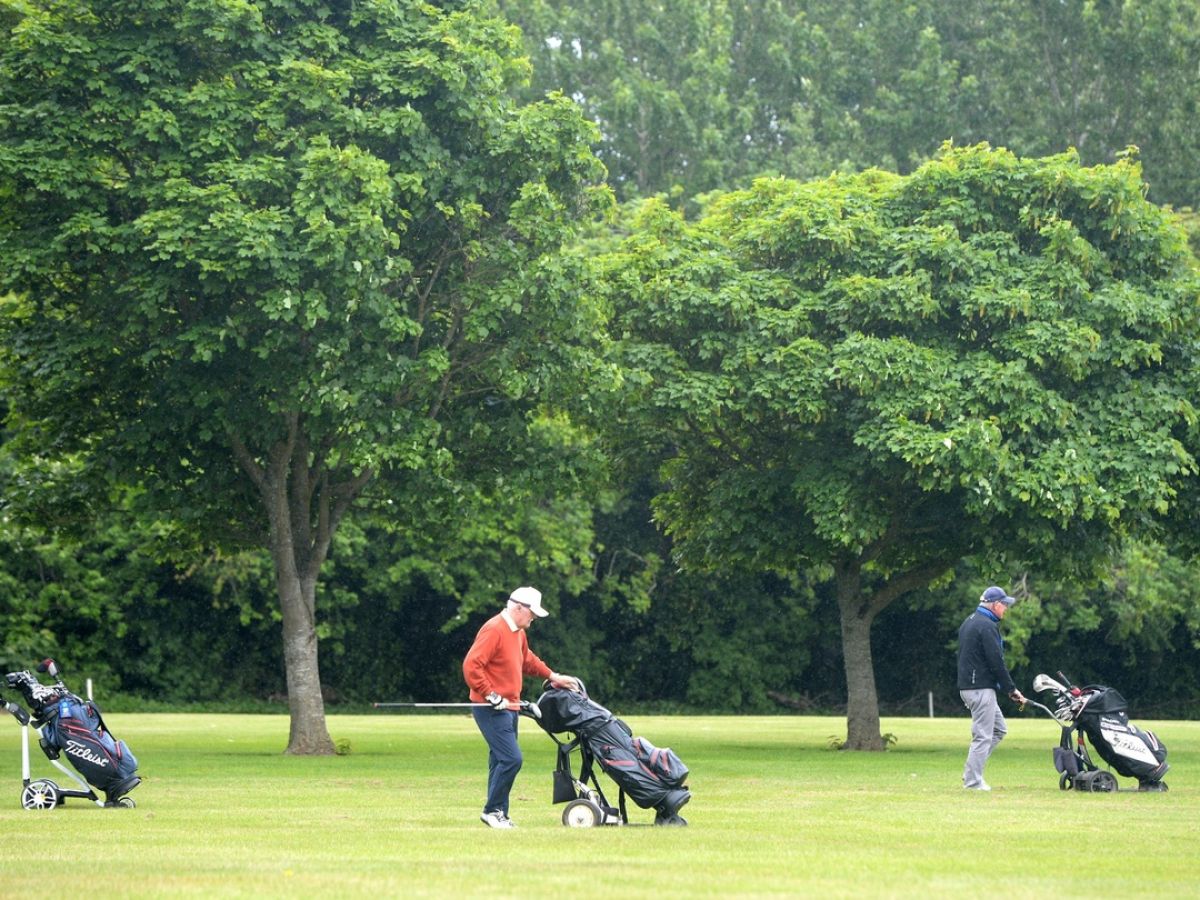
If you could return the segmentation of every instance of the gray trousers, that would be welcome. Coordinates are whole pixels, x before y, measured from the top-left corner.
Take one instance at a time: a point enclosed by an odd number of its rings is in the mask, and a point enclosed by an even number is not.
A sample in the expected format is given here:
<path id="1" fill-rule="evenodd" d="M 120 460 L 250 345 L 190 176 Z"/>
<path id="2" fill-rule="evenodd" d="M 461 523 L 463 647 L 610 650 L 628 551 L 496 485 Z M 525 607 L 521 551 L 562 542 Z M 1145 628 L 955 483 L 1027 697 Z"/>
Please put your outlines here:
<path id="1" fill-rule="evenodd" d="M 963 773 L 963 783 L 965 787 L 974 788 L 984 784 L 984 770 L 990 755 L 1007 733 L 1006 721 L 999 707 L 995 689 L 960 690 L 960 696 L 972 717 L 971 733 L 972 738 Z"/>

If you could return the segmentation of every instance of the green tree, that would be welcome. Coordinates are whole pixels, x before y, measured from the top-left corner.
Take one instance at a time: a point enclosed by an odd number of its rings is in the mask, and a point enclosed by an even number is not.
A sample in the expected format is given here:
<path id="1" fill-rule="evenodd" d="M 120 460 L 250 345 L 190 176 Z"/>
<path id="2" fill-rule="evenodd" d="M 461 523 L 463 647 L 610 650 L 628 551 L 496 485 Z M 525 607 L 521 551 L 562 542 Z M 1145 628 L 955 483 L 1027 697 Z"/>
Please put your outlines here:
<path id="1" fill-rule="evenodd" d="M 1193 206 L 1200 190 L 1192 160 L 1200 150 L 1200 133 L 1195 124 L 1200 85 L 1194 75 L 1200 60 L 1200 7 L 1192 0 L 1140 0 L 1134 4 L 1075 0 L 1053 3 L 1028 3 L 1023 0 L 969 0 L 958 4 L 930 4 L 947 54 L 957 60 L 974 85 L 973 103 L 964 107 L 959 129 L 943 135 L 961 140 L 992 140 L 1027 155 L 1041 155 L 1075 147 L 1085 163 L 1110 162 L 1129 145 L 1139 146 L 1153 200 Z"/>
<path id="2" fill-rule="evenodd" d="M 622 199 L 681 189 L 686 196 L 723 185 L 730 110 L 727 95 L 730 59 L 730 20 L 726 0 L 643 0 L 598 0 L 585 4 L 553 0 L 500 0 L 500 9 L 523 29 L 535 74 L 532 92 L 559 91 L 572 98 L 601 131 L 596 152 L 607 167 L 610 183 Z"/>
<path id="3" fill-rule="evenodd" d="M 1195 666 L 1200 645 L 1200 602 L 1195 587 L 1200 579 L 1200 562 L 1185 560 L 1156 541 L 1126 541 L 1094 585 L 1046 584 L 1030 599 L 1035 606 L 1027 618 L 1039 625 L 1028 641 L 1029 657 L 1055 661 L 1055 668 L 1066 672 L 1078 683 L 1100 682 L 1117 684 L 1126 698 L 1137 698 L 1139 715 L 1167 716 L 1195 716 L 1194 701 L 1200 688 L 1200 674 Z M 1114 681 L 1119 671 L 1122 681 Z"/>
<path id="4" fill-rule="evenodd" d="M 1145 201 L 1140 165 L 1128 157 L 1108 167 L 1083 168 L 1074 154 L 1031 161 L 981 146 L 947 151 L 906 178 L 875 171 L 808 184 L 773 178 L 716 200 L 695 225 L 652 201 L 624 249 L 605 259 L 629 383 L 639 392 L 631 405 L 673 450 L 654 508 L 683 565 L 701 569 L 747 567 L 789 575 L 824 566 L 839 607 L 848 696 L 847 748 L 882 749 L 870 637 L 872 622 L 893 601 L 947 578 L 958 561 L 971 556 L 999 572 L 1014 560 L 1032 560 L 1055 572 L 1089 570 L 1123 532 L 1169 511 L 1182 482 L 1195 476 L 1197 280 L 1183 237 L 1168 213 Z"/>
<path id="5" fill-rule="evenodd" d="M 1112 162 L 1128 145 L 1140 146 L 1154 200 L 1195 207 L 1200 187 L 1192 161 L 1200 150 L 1200 130 L 1195 126 L 1200 84 L 1194 76 L 1200 61 L 1200 9 L 1193 0 L 1152 0 L 1120 4 L 1082 0 L 1035 4 L 1022 0 L 913 0 L 758 0 L 752 4 L 718 0 L 613 0 L 584 4 L 568 0 L 500 0 L 502 11 L 522 27 L 534 69 L 533 91 L 563 90 L 602 126 L 597 151 L 609 166 L 615 190 L 624 198 L 679 191 L 684 196 L 745 185 L 751 176 L 777 174 L 805 178 L 874 166 L 907 173 L 933 154 L 945 139 L 965 145 L 986 140 L 1025 155 L 1044 155 L 1075 146 L 1086 163 Z"/>
<path id="6" fill-rule="evenodd" d="M 426 495 L 463 496 L 462 515 L 476 497 L 526 505 L 571 486 L 572 423 L 541 405 L 566 371 L 588 372 L 580 350 L 595 328 L 595 314 L 572 290 L 572 262 L 556 252 L 575 222 L 608 194 L 594 186 L 602 171 L 588 147 L 594 129 L 561 97 L 519 106 L 510 95 L 527 73 L 516 31 L 474 3 L 163 0 L 2 0 L 5 39 L 0 47 L 0 252 L 0 296 L 7 292 L 0 339 L 10 426 L 29 473 L 49 471 L 42 463 L 77 454 L 65 496 L 102 496 L 108 481 L 137 482 L 141 507 L 166 513 L 181 542 L 269 547 L 280 609 L 291 721 L 289 753 L 331 753 L 320 694 L 316 586 L 338 524 L 366 491 L 391 501 L 398 518 L 418 510 Z M 573 547 L 543 561 L 549 569 L 584 551 Z M 25 493 L 38 502 L 53 495 L 46 486 Z"/>

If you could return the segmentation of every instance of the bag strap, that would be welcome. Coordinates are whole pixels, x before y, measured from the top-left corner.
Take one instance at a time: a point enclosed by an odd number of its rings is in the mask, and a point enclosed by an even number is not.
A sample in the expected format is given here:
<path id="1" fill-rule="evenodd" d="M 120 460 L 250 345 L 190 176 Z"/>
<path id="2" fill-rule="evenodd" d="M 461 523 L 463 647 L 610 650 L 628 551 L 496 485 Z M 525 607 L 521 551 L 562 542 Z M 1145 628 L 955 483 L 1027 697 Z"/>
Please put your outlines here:
<path id="1" fill-rule="evenodd" d="M 581 742 L 579 745 L 581 750 L 581 765 L 579 779 L 581 783 L 585 784 L 590 780 L 598 786 L 593 770 L 595 758 L 593 753 L 589 750 L 587 746 Z"/>
<path id="2" fill-rule="evenodd" d="M 100 733 L 105 734 L 110 734 L 99 708 L 92 700 L 87 700 L 84 704 L 87 708 L 94 712 L 99 726 Z"/>

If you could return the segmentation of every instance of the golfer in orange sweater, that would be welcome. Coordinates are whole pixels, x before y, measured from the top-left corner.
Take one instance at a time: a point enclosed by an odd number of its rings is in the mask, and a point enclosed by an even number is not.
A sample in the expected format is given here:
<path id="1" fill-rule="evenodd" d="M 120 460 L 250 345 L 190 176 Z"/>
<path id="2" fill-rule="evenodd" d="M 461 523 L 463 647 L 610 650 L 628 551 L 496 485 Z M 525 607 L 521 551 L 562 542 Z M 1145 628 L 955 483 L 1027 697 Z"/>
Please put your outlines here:
<path id="1" fill-rule="evenodd" d="M 472 709 L 474 718 L 489 747 L 488 793 L 481 820 L 491 828 L 515 828 L 508 816 L 510 791 L 523 762 L 517 738 L 519 716 L 516 710 L 520 700 L 524 675 L 546 678 L 556 687 L 578 691 L 581 687 L 575 677 L 555 673 L 538 657 L 529 650 L 526 631 L 534 618 L 547 616 L 539 590 L 523 585 L 512 592 L 504 609 L 481 627 L 463 662 L 463 673 L 470 692 L 471 701 L 491 705 Z"/>

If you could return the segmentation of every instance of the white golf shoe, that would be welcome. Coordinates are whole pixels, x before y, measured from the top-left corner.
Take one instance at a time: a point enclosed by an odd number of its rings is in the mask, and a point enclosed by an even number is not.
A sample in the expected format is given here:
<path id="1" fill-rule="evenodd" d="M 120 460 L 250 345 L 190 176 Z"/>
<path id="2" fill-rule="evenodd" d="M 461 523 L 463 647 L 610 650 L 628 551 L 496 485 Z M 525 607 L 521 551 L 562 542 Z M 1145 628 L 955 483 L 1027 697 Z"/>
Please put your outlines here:
<path id="1" fill-rule="evenodd" d="M 501 811 L 486 811 L 481 814 L 480 820 L 492 828 L 516 828 L 515 824 Z"/>

